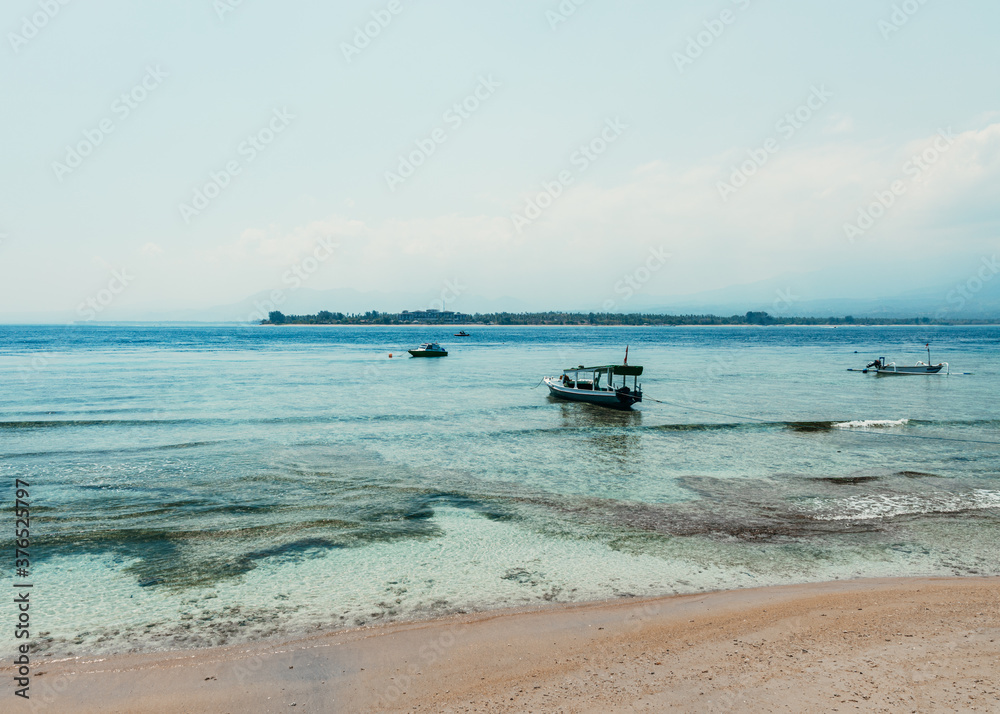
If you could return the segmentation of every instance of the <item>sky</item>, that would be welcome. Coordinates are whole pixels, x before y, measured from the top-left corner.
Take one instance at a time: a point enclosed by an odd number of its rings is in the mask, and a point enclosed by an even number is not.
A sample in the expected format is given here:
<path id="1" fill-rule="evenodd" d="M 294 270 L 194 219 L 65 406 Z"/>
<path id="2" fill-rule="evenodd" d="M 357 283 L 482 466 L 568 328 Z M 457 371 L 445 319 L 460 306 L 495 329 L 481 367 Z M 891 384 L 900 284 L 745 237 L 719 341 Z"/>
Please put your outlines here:
<path id="1" fill-rule="evenodd" d="M 439 306 L 460 311 L 470 300 L 512 298 L 530 309 L 615 309 L 798 275 L 816 275 L 826 297 L 887 295 L 981 275 L 1000 248 L 1000 84 L 999 4 L 982 0 L 846 0 L 836 3 L 766 0 L 675 2 L 584 0 L 273 2 L 262 0 L 177 0 L 162 2 L 10 0 L 0 12 L 0 129 L 4 138 L 0 182 L 0 318 L 117 319 L 236 303 L 262 290 L 349 290 L 417 296 L 399 310 Z"/>

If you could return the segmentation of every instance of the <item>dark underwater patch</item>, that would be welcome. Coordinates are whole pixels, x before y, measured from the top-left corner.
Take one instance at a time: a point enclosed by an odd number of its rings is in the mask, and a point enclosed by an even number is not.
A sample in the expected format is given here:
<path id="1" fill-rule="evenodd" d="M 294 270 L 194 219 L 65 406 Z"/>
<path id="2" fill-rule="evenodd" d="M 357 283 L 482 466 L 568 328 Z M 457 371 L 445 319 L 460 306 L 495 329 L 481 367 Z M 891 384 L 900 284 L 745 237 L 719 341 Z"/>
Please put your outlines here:
<path id="1" fill-rule="evenodd" d="M 807 479 L 809 480 L 837 485 L 858 485 L 880 481 L 883 477 L 875 475 L 867 475 L 865 476 L 822 477 Z"/>
<path id="2" fill-rule="evenodd" d="M 829 421 L 804 421 L 802 422 L 786 422 L 784 426 L 793 431 L 803 433 L 810 433 L 832 431 L 835 422 Z"/>

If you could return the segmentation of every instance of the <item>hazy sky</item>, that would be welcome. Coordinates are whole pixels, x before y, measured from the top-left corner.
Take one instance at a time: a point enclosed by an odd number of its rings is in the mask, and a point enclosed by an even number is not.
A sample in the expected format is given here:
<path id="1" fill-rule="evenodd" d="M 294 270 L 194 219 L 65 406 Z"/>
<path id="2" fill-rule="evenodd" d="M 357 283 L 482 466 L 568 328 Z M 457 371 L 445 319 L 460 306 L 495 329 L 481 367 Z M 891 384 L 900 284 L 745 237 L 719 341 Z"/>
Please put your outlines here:
<path id="1" fill-rule="evenodd" d="M 269 287 L 413 292 L 516 297 L 534 306 L 571 307 L 606 302 L 627 310 L 623 279 L 645 297 L 693 293 L 795 273 L 856 267 L 880 273 L 886 290 L 951 279 L 998 252 L 1000 177 L 1000 100 L 998 88 L 1000 6 L 994 1 L 897 0 L 664 2 L 589 0 L 302 2 L 179 0 L 164 2 L 9 0 L 0 14 L 3 159 L 0 180 L 0 313 L 56 310 L 78 318 L 82 302 L 115 296 L 95 313 L 103 319 L 145 308 L 180 308 L 232 303 Z M 870 285 L 844 283 L 844 293 L 873 292 Z"/>

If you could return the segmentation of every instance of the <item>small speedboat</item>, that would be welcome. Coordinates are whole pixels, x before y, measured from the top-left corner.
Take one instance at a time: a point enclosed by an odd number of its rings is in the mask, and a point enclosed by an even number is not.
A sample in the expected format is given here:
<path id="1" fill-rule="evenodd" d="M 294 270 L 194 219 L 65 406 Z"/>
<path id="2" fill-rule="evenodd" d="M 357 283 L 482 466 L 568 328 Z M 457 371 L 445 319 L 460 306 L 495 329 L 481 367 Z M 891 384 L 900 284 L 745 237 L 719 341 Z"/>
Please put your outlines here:
<path id="1" fill-rule="evenodd" d="M 424 343 L 415 349 L 408 350 L 409 354 L 414 357 L 443 357 L 448 355 L 448 352 L 437 343 Z"/>
<path id="2" fill-rule="evenodd" d="M 627 349 L 626 357 L 622 365 L 606 365 L 594 367 L 580 366 L 563 370 L 561 377 L 544 377 L 543 381 L 549 389 L 551 395 L 561 399 L 585 402 L 602 406 L 620 409 L 630 409 L 634 404 L 642 401 L 642 390 L 636 379 L 643 373 L 643 366 L 627 365 Z M 628 376 L 633 376 L 633 384 L 630 388 L 626 382 Z M 621 377 L 621 386 L 615 386 L 615 377 Z"/>
<path id="3" fill-rule="evenodd" d="M 468 333 L 463 330 L 458 333 L 453 334 L 456 337 L 467 337 L 472 336 Z"/>

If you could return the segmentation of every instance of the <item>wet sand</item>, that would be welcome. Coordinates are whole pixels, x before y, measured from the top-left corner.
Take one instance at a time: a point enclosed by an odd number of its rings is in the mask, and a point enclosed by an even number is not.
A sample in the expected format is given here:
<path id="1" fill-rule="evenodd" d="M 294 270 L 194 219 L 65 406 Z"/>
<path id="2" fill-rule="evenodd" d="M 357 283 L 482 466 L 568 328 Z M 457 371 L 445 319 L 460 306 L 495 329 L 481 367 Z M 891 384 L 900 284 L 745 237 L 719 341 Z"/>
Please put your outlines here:
<path id="1" fill-rule="evenodd" d="M 75 712 L 229 712 L 236 714 L 275 712 L 651 712 L 806 711 L 924 712 L 967 711 L 1000 712 L 1000 578 L 969 578 L 843 581 L 548 608 L 534 611 L 506 611 L 324 634 L 298 641 L 196 651 L 78 659 L 38 665 L 33 673 L 30 700 L 16 711 Z"/>

